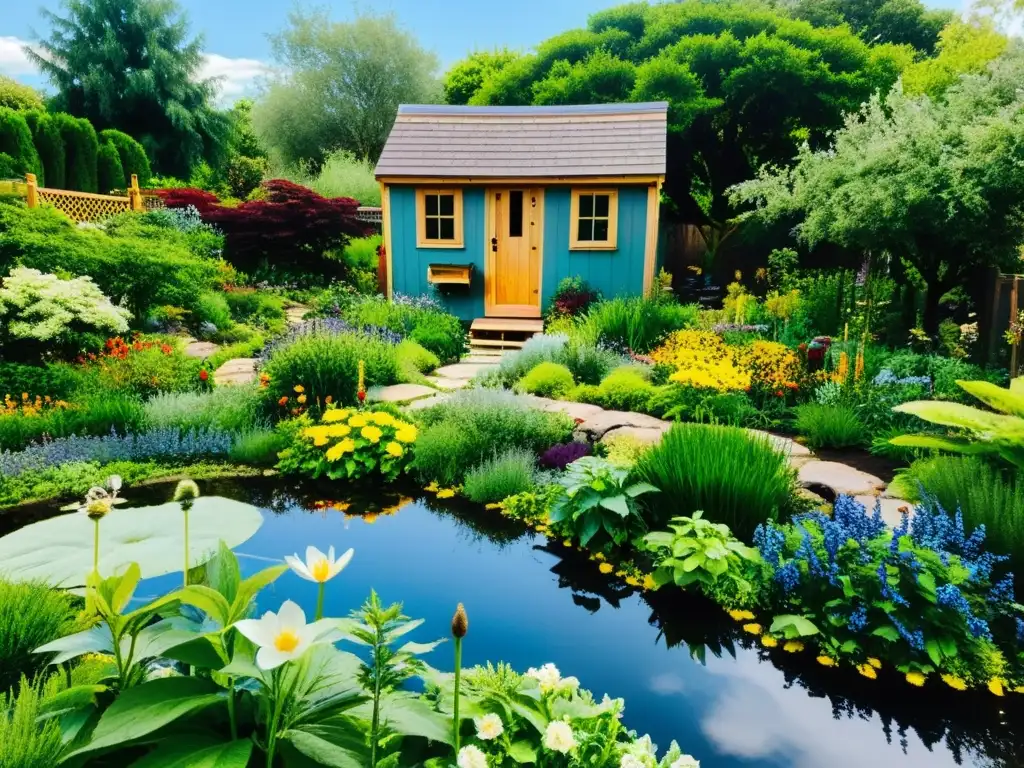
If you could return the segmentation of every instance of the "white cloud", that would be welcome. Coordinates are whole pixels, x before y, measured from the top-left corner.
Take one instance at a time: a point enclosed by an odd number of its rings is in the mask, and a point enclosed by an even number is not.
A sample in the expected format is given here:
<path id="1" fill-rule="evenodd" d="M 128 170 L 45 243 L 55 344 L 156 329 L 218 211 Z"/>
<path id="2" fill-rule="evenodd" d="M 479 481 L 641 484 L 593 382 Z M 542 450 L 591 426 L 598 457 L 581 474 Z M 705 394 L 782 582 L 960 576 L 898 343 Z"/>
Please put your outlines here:
<path id="1" fill-rule="evenodd" d="M 263 62 L 256 59 L 227 57 L 211 53 L 205 53 L 199 73 L 200 78 L 219 78 L 218 91 L 218 101 L 224 106 L 229 105 L 242 96 L 250 95 L 254 92 L 258 79 L 267 76 L 271 71 L 271 67 Z"/>
<path id="2" fill-rule="evenodd" d="M 24 48 L 29 42 L 12 36 L 0 36 L 0 73 L 12 77 L 36 74 L 38 69 L 25 53 Z"/>

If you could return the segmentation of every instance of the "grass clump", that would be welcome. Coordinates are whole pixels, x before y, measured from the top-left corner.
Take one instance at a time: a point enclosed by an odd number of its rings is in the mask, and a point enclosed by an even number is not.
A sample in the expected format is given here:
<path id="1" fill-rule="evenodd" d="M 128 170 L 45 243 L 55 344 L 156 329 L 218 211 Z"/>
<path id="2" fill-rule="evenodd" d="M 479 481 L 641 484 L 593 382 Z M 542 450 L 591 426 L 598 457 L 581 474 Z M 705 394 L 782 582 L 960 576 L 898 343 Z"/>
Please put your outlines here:
<path id="1" fill-rule="evenodd" d="M 279 453 L 288 447 L 290 441 L 286 434 L 272 429 L 255 429 L 238 435 L 228 454 L 230 461 L 240 464 L 254 466 L 271 466 L 277 463 Z"/>
<path id="2" fill-rule="evenodd" d="M 857 447 L 863 445 L 867 439 L 867 429 L 857 413 L 852 407 L 840 404 L 826 405 L 810 403 L 797 407 L 796 412 L 796 429 L 808 446 L 815 449 L 822 448 L 840 448 Z"/>
<path id="3" fill-rule="evenodd" d="M 536 457 L 531 451 L 520 448 L 513 448 L 496 455 L 473 468 L 466 475 L 463 489 L 465 496 L 474 502 L 483 504 L 496 503 L 510 496 L 529 491 L 535 484 Z"/>
<path id="4" fill-rule="evenodd" d="M 155 396 L 144 404 L 146 426 L 150 429 L 176 427 L 182 433 L 204 429 L 216 429 L 228 431 L 242 431 L 250 429 L 258 422 L 261 407 L 259 391 L 255 384 L 219 387 L 209 392 L 166 393 Z"/>
<path id="5" fill-rule="evenodd" d="M 0 695 L 0 708 L 5 716 L 0 716 L 0 768 L 50 768 L 57 765 L 64 750 L 61 727 L 59 718 L 40 719 L 46 699 L 58 693 L 62 688 L 60 676 L 54 675 L 47 680 L 32 681 L 25 677 L 19 679 L 16 690 Z"/>
<path id="6" fill-rule="evenodd" d="M 769 441 L 736 427 L 690 424 L 674 424 L 660 443 L 638 457 L 634 471 L 636 478 L 654 485 L 663 492 L 644 496 L 643 501 L 649 526 L 654 530 L 663 527 L 671 517 L 703 510 L 707 519 L 728 525 L 737 537 L 750 541 L 756 526 L 770 520 L 775 521 L 787 516 L 795 507 L 795 473 L 789 466 L 786 456 L 774 450 Z"/>
<path id="7" fill-rule="evenodd" d="M 396 349 L 397 361 L 399 372 L 399 380 L 403 382 L 418 383 L 423 381 L 426 374 L 436 369 L 441 364 L 438 356 L 411 339 L 405 339 L 398 344 Z"/>
<path id="8" fill-rule="evenodd" d="M 518 382 L 517 389 L 523 392 L 543 397 L 556 398 L 564 397 L 574 386 L 573 374 L 566 366 L 553 362 L 541 362 L 530 371 Z"/>
<path id="9" fill-rule="evenodd" d="M 652 399 L 658 390 L 649 381 L 642 370 L 635 366 L 622 366 L 612 371 L 597 386 L 581 385 L 570 394 L 569 399 L 595 404 L 610 410 L 633 411 L 647 413 Z"/>
<path id="10" fill-rule="evenodd" d="M 33 654 L 34 649 L 69 633 L 74 615 L 73 605 L 75 598 L 68 593 L 54 589 L 40 582 L 19 582 L 0 580 L 0 692 L 6 692 L 17 684 L 22 675 L 33 677 L 45 667 L 49 659 L 45 654 Z"/>
<path id="11" fill-rule="evenodd" d="M 602 342 L 645 354 L 651 351 L 669 334 L 678 330 L 696 325 L 699 312 L 698 305 L 682 305 L 672 299 L 657 297 L 616 298 L 593 304 L 580 324 L 579 329 L 582 336 L 595 344 Z"/>

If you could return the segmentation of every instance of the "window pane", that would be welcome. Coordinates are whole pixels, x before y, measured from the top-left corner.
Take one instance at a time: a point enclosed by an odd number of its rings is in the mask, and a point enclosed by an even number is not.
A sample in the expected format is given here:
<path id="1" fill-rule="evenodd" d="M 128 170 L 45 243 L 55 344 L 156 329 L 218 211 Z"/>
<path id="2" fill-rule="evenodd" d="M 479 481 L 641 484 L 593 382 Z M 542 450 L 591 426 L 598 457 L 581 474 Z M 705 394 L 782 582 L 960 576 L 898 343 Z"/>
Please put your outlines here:
<path id="1" fill-rule="evenodd" d="M 440 239 L 445 240 L 454 240 L 454 218 L 440 218 Z"/>
<path id="2" fill-rule="evenodd" d="M 583 219 L 581 218 L 578 223 L 578 228 L 577 237 L 578 241 L 593 241 L 593 219 Z"/>
<path id="3" fill-rule="evenodd" d="M 579 217 L 592 217 L 594 214 L 594 195 L 579 195 Z"/>
<path id="4" fill-rule="evenodd" d="M 425 232 L 427 240 L 435 240 L 439 239 L 439 220 L 436 218 L 427 218 Z"/>
<path id="5" fill-rule="evenodd" d="M 609 213 L 609 209 L 610 195 L 594 195 L 595 209 L 595 215 L 598 217 L 608 217 Z"/>
<path id="6" fill-rule="evenodd" d="M 593 230 L 593 241 L 608 241 L 608 219 L 595 219 L 593 222 L 594 225 Z"/>
<path id="7" fill-rule="evenodd" d="M 438 215 L 438 195 L 429 194 L 425 196 L 425 212 L 427 216 L 434 216 Z"/>
<path id="8" fill-rule="evenodd" d="M 523 233 L 523 192 L 519 190 L 510 191 L 509 204 L 509 237 L 521 237 Z"/>
<path id="9" fill-rule="evenodd" d="M 448 194 L 443 195 L 439 195 L 439 200 L 440 214 L 443 216 L 454 216 L 454 195 Z"/>

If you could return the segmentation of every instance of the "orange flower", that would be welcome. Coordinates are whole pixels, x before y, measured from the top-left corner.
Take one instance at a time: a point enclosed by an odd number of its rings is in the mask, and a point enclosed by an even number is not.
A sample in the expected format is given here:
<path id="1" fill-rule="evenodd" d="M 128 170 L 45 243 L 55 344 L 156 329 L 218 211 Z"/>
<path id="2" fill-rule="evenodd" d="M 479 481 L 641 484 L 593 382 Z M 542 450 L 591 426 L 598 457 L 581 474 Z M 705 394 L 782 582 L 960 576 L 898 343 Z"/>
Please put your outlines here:
<path id="1" fill-rule="evenodd" d="M 286 406 L 289 400 L 290 399 L 286 396 L 283 396 L 278 400 L 279 406 Z"/>

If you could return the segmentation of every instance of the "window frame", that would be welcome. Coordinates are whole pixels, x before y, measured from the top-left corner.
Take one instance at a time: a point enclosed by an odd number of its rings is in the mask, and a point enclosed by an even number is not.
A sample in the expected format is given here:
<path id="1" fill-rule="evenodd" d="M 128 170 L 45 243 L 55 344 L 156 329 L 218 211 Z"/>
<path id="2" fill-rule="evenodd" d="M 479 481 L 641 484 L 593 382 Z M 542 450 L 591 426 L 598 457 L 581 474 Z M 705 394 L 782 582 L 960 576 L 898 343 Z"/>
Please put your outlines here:
<path id="1" fill-rule="evenodd" d="M 613 188 L 590 188 L 583 187 L 572 189 L 571 193 L 569 243 L 569 250 L 617 250 L 617 228 L 619 211 L 618 198 L 618 190 Z M 607 239 L 602 241 L 590 240 L 579 240 L 580 199 L 581 195 L 605 195 L 609 196 L 608 229 Z M 591 219 L 604 217 L 587 217 Z"/>
<path id="2" fill-rule="evenodd" d="M 464 248 L 463 192 L 462 188 L 448 187 L 417 187 L 416 192 L 416 242 L 417 248 Z M 426 234 L 426 210 L 425 199 L 427 195 L 452 195 L 454 199 L 453 212 L 453 239 L 427 239 Z"/>

